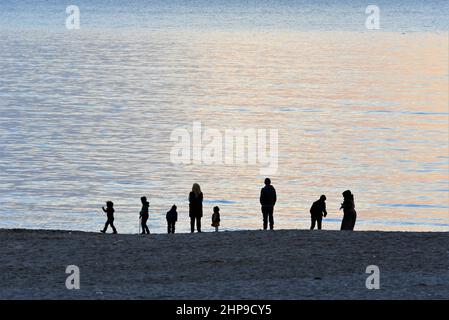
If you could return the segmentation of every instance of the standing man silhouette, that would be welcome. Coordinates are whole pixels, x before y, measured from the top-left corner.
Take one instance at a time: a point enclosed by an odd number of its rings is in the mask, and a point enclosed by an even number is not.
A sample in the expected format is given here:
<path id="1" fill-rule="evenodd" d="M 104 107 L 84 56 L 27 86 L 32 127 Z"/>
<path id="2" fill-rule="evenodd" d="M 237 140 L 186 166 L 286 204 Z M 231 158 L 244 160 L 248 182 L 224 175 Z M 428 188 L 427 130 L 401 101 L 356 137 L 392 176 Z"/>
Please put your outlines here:
<path id="1" fill-rule="evenodd" d="M 325 195 L 321 195 L 319 199 L 313 203 L 310 209 L 311 219 L 311 226 L 310 230 L 312 230 L 315 228 L 315 224 L 317 224 L 318 231 L 319 229 L 320 231 L 322 227 L 322 223 L 323 213 L 325 218 L 327 216 L 326 205 L 325 200 L 326 202 L 326 197 Z"/>
<path id="2" fill-rule="evenodd" d="M 261 190 L 260 195 L 260 199 L 261 209 L 263 216 L 263 229 L 267 231 L 268 220 L 270 224 L 270 230 L 274 230 L 274 220 L 273 216 L 274 208 L 277 198 L 276 197 L 276 192 L 275 188 L 271 185 L 271 181 L 268 177 L 265 180 L 265 186 Z"/>

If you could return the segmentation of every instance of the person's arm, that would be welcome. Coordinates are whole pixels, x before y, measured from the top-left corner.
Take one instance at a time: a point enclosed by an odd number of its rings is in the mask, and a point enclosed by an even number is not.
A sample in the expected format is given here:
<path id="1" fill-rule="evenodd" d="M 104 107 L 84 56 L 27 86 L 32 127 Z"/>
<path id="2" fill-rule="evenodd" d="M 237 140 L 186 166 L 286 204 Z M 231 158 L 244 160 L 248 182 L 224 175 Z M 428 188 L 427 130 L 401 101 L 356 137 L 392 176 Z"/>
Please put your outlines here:
<path id="1" fill-rule="evenodd" d="M 263 205 L 263 202 L 264 198 L 263 200 L 264 196 L 263 193 L 263 189 L 262 187 L 260 194 L 260 204 Z"/>
<path id="2" fill-rule="evenodd" d="M 276 190 L 273 188 L 274 195 L 273 204 L 274 206 L 276 203 L 277 199 Z"/>
<path id="3" fill-rule="evenodd" d="M 103 205 L 102 209 L 106 214 L 107 212 L 104 207 Z"/>
<path id="4" fill-rule="evenodd" d="M 323 209 L 324 217 L 326 217 L 327 216 L 326 203 L 323 203 Z"/>

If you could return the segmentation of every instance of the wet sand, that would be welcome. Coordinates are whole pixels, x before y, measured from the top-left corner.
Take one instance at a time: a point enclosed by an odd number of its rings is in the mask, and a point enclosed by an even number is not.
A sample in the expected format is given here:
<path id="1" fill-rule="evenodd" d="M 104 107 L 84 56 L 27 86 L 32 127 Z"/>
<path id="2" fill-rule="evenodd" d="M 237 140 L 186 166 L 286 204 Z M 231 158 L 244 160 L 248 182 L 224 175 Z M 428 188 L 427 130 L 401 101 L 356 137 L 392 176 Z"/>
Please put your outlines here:
<path id="1" fill-rule="evenodd" d="M 449 299 L 449 233 L 411 232 L 356 232 L 292 230 L 260 231 L 244 231 L 192 234 L 117 235 L 71 231 L 9 230 L 0 230 L 0 299 Z M 80 290 L 68 290 L 65 286 L 67 265 L 77 265 L 80 269 Z M 368 265 L 377 265 L 380 270 L 380 290 L 368 290 L 364 284 L 368 276 L 365 272 Z"/>

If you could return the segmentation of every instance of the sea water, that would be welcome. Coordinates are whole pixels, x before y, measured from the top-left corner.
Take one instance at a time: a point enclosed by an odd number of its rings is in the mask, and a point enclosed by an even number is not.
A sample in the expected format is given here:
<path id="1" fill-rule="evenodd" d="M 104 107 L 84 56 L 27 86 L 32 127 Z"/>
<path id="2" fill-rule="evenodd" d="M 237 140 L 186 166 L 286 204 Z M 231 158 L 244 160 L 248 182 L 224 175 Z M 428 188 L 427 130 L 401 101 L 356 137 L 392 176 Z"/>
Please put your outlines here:
<path id="1" fill-rule="evenodd" d="M 343 191 L 349 189 L 354 193 L 358 218 L 356 230 L 396 230 L 449 231 L 448 133 L 448 1 L 378 1 L 380 29 L 366 29 L 366 1 L 134 1 L 72 1 L 79 9 L 80 29 L 66 28 L 67 1 L 0 1 L 0 228 L 36 228 L 98 231 L 106 220 L 101 208 L 108 199 L 115 203 L 117 229 L 121 233 L 138 233 L 140 197 L 145 194 L 151 203 L 149 225 L 152 232 L 165 232 L 165 214 L 174 203 L 178 206 L 178 232 L 189 232 L 188 195 L 193 183 L 200 183 L 204 196 L 203 231 L 209 231 L 213 205 L 221 208 L 222 230 L 258 229 L 262 226 L 259 195 L 265 177 L 259 163 L 175 163 L 171 157 L 175 143 L 170 137 L 179 128 L 192 132 L 195 123 L 224 135 L 226 130 L 275 130 L 277 134 L 276 170 L 270 176 L 279 196 L 275 211 L 275 228 L 309 228 L 309 207 L 322 193 L 327 196 L 328 215 L 323 224 L 325 229 L 339 229 L 342 213 L 339 209 Z"/>

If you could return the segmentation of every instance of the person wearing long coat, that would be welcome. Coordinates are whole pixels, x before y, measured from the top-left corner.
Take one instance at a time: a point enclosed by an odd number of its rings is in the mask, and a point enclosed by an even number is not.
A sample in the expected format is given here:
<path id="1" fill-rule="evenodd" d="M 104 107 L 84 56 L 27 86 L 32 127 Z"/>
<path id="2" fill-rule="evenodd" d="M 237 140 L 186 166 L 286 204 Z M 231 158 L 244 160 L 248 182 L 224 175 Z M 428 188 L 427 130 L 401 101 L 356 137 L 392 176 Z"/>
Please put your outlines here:
<path id="1" fill-rule="evenodd" d="M 344 199 L 342 205 L 341 203 L 340 211 L 342 208 L 344 214 L 341 226 L 341 230 L 353 230 L 355 225 L 357 216 L 355 208 L 354 197 L 350 190 L 347 190 L 342 193 Z"/>
<path id="2" fill-rule="evenodd" d="M 201 219 L 203 215 L 203 204 L 202 206 L 203 198 L 203 194 L 199 185 L 196 183 L 192 185 L 192 190 L 189 195 L 189 214 L 191 226 L 191 233 L 194 233 L 195 225 L 196 220 L 197 232 L 201 232 Z"/>

